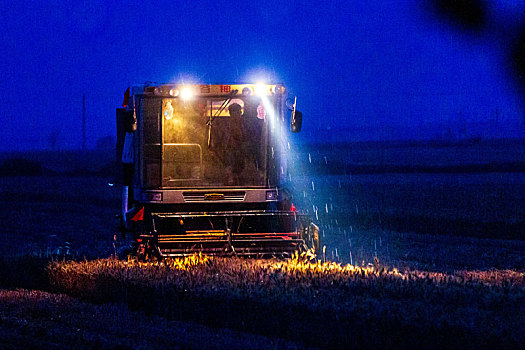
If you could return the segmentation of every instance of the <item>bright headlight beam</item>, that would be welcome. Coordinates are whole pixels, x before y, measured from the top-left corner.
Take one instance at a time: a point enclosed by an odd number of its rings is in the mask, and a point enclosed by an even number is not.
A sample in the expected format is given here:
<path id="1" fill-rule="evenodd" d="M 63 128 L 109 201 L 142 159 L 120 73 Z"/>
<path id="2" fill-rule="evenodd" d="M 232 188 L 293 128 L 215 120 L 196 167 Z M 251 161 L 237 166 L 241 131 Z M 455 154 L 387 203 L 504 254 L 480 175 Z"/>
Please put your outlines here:
<path id="1" fill-rule="evenodd" d="M 287 176 L 287 169 L 285 172 L 285 167 L 287 167 L 287 161 L 288 153 L 285 148 L 287 143 L 287 137 L 284 128 L 284 124 L 281 120 L 271 100 L 266 91 L 261 97 L 261 101 L 263 106 L 266 113 L 265 118 L 268 118 L 269 128 L 270 133 L 273 140 L 274 140 L 273 144 L 276 149 L 275 151 L 280 155 L 281 161 L 280 159 L 281 165 L 280 176 L 285 177 Z M 272 148 L 272 154 L 273 152 L 273 146 Z"/>
<path id="2" fill-rule="evenodd" d="M 267 96 L 263 94 L 261 97 L 261 101 L 263 105 L 264 109 L 269 120 L 270 128 L 273 132 L 275 130 L 277 122 L 275 112 L 273 107 Z"/>
<path id="3" fill-rule="evenodd" d="M 256 84 L 254 89 L 257 96 L 262 96 L 266 95 L 267 91 L 266 86 L 263 84 Z"/>
<path id="4" fill-rule="evenodd" d="M 190 99 L 193 95 L 193 93 L 191 89 L 187 87 L 185 88 L 183 88 L 180 94 L 180 96 L 184 99 Z"/>

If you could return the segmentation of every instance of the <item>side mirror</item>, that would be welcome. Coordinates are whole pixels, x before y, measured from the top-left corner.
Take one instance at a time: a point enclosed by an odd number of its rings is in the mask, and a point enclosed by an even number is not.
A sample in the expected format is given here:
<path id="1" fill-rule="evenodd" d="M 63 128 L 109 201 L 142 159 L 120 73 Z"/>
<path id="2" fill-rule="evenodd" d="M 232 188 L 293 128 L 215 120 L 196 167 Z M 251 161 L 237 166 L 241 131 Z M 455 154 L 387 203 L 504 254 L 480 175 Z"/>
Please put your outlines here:
<path id="1" fill-rule="evenodd" d="M 295 99 L 291 98 L 287 98 L 285 101 L 286 108 L 290 111 L 293 111 L 295 103 Z"/>
<path id="2" fill-rule="evenodd" d="M 290 98 L 286 100 L 286 107 L 293 112 L 291 114 L 290 128 L 291 132 L 296 133 L 301 131 L 302 125 L 302 113 L 296 109 L 297 101 L 297 97 L 296 97 L 292 99 Z"/>
<path id="3" fill-rule="evenodd" d="M 301 131 L 302 125 L 302 114 L 300 111 L 294 110 L 292 112 L 290 128 L 291 132 L 296 133 Z"/>

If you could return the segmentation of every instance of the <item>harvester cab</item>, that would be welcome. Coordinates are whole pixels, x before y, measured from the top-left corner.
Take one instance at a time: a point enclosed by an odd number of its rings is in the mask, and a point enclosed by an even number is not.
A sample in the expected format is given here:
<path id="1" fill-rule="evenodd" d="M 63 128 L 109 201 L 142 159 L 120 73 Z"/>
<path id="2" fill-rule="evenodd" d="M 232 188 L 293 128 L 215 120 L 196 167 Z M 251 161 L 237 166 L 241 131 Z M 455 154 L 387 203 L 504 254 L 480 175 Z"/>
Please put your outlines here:
<path id="1" fill-rule="evenodd" d="M 285 136 L 288 131 L 287 115 L 291 113 L 289 128 L 294 132 L 300 131 L 303 116 L 295 109 L 297 100 L 287 101 L 284 86 L 279 84 L 246 84 L 194 85 L 163 84 L 134 86 L 125 91 L 124 108 L 117 108 L 117 156 L 123 167 L 122 228 L 132 232 L 136 253 L 140 256 L 180 256 L 201 252 L 207 254 L 231 254 L 255 256 L 287 256 L 298 250 L 320 247 L 318 229 L 306 216 L 296 210 L 287 191 L 280 186 L 286 181 L 288 149 Z"/>

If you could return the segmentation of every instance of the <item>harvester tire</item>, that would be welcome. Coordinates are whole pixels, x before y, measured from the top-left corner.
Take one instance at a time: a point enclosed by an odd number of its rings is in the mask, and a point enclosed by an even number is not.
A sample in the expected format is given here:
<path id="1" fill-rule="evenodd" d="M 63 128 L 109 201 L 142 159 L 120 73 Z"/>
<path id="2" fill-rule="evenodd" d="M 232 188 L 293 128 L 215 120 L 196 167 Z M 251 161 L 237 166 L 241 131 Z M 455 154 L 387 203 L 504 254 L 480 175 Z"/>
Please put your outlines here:
<path id="1" fill-rule="evenodd" d="M 306 249 L 304 250 L 313 250 L 313 251 L 316 255 L 321 252 L 320 251 L 320 247 L 319 230 L 318 226 L 313 223 L 309 223 L 308 227 L 303 228 L 303 238 L 305 242 Z"/>
<path id="2" fill-rule="evenodd" d="M 145 243 L 140 243 L 137 248 L 136 256 L 139 261 L 162 261 L 163 259 L 162 253 L 156 244 L 149 242 L 143 242 Z"/>

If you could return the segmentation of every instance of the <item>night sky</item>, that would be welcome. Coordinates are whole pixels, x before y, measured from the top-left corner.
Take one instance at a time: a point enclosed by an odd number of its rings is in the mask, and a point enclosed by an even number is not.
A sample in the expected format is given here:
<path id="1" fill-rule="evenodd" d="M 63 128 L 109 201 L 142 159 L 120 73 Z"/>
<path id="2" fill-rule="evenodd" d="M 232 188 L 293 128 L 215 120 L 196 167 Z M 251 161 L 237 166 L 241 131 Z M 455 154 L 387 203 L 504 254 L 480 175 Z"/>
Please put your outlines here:
<path id="1" fill-rule="evenodd" d="M 467 25 L 429 1 L 279 1 L 160 1 L 152 5 L 139 1 L 2 1 L 0 25 L 0 117 L 2 121 L 0 150 L 49 148 L 54 134 L 57 139 L 57 149 L 81 148 L 82 94 L 87 98 L 87 146 L 93 148 L 100 137 L 115 135 L 115 108 L 121 106 L 123 94 L 129 84 L 147 82 L 186 82 L 209 83 L 266 81 L 283 82 L 298 99 L 298 108 L 304 113 L 302 140 L 309 141 L 420 139 L 486 137 L 523 137 L 525 133 L 525 90 L 510 59 L 513 45 L 525 25 L 525 1 L 490 1 L 484 8 L 482 25 Z"/>

